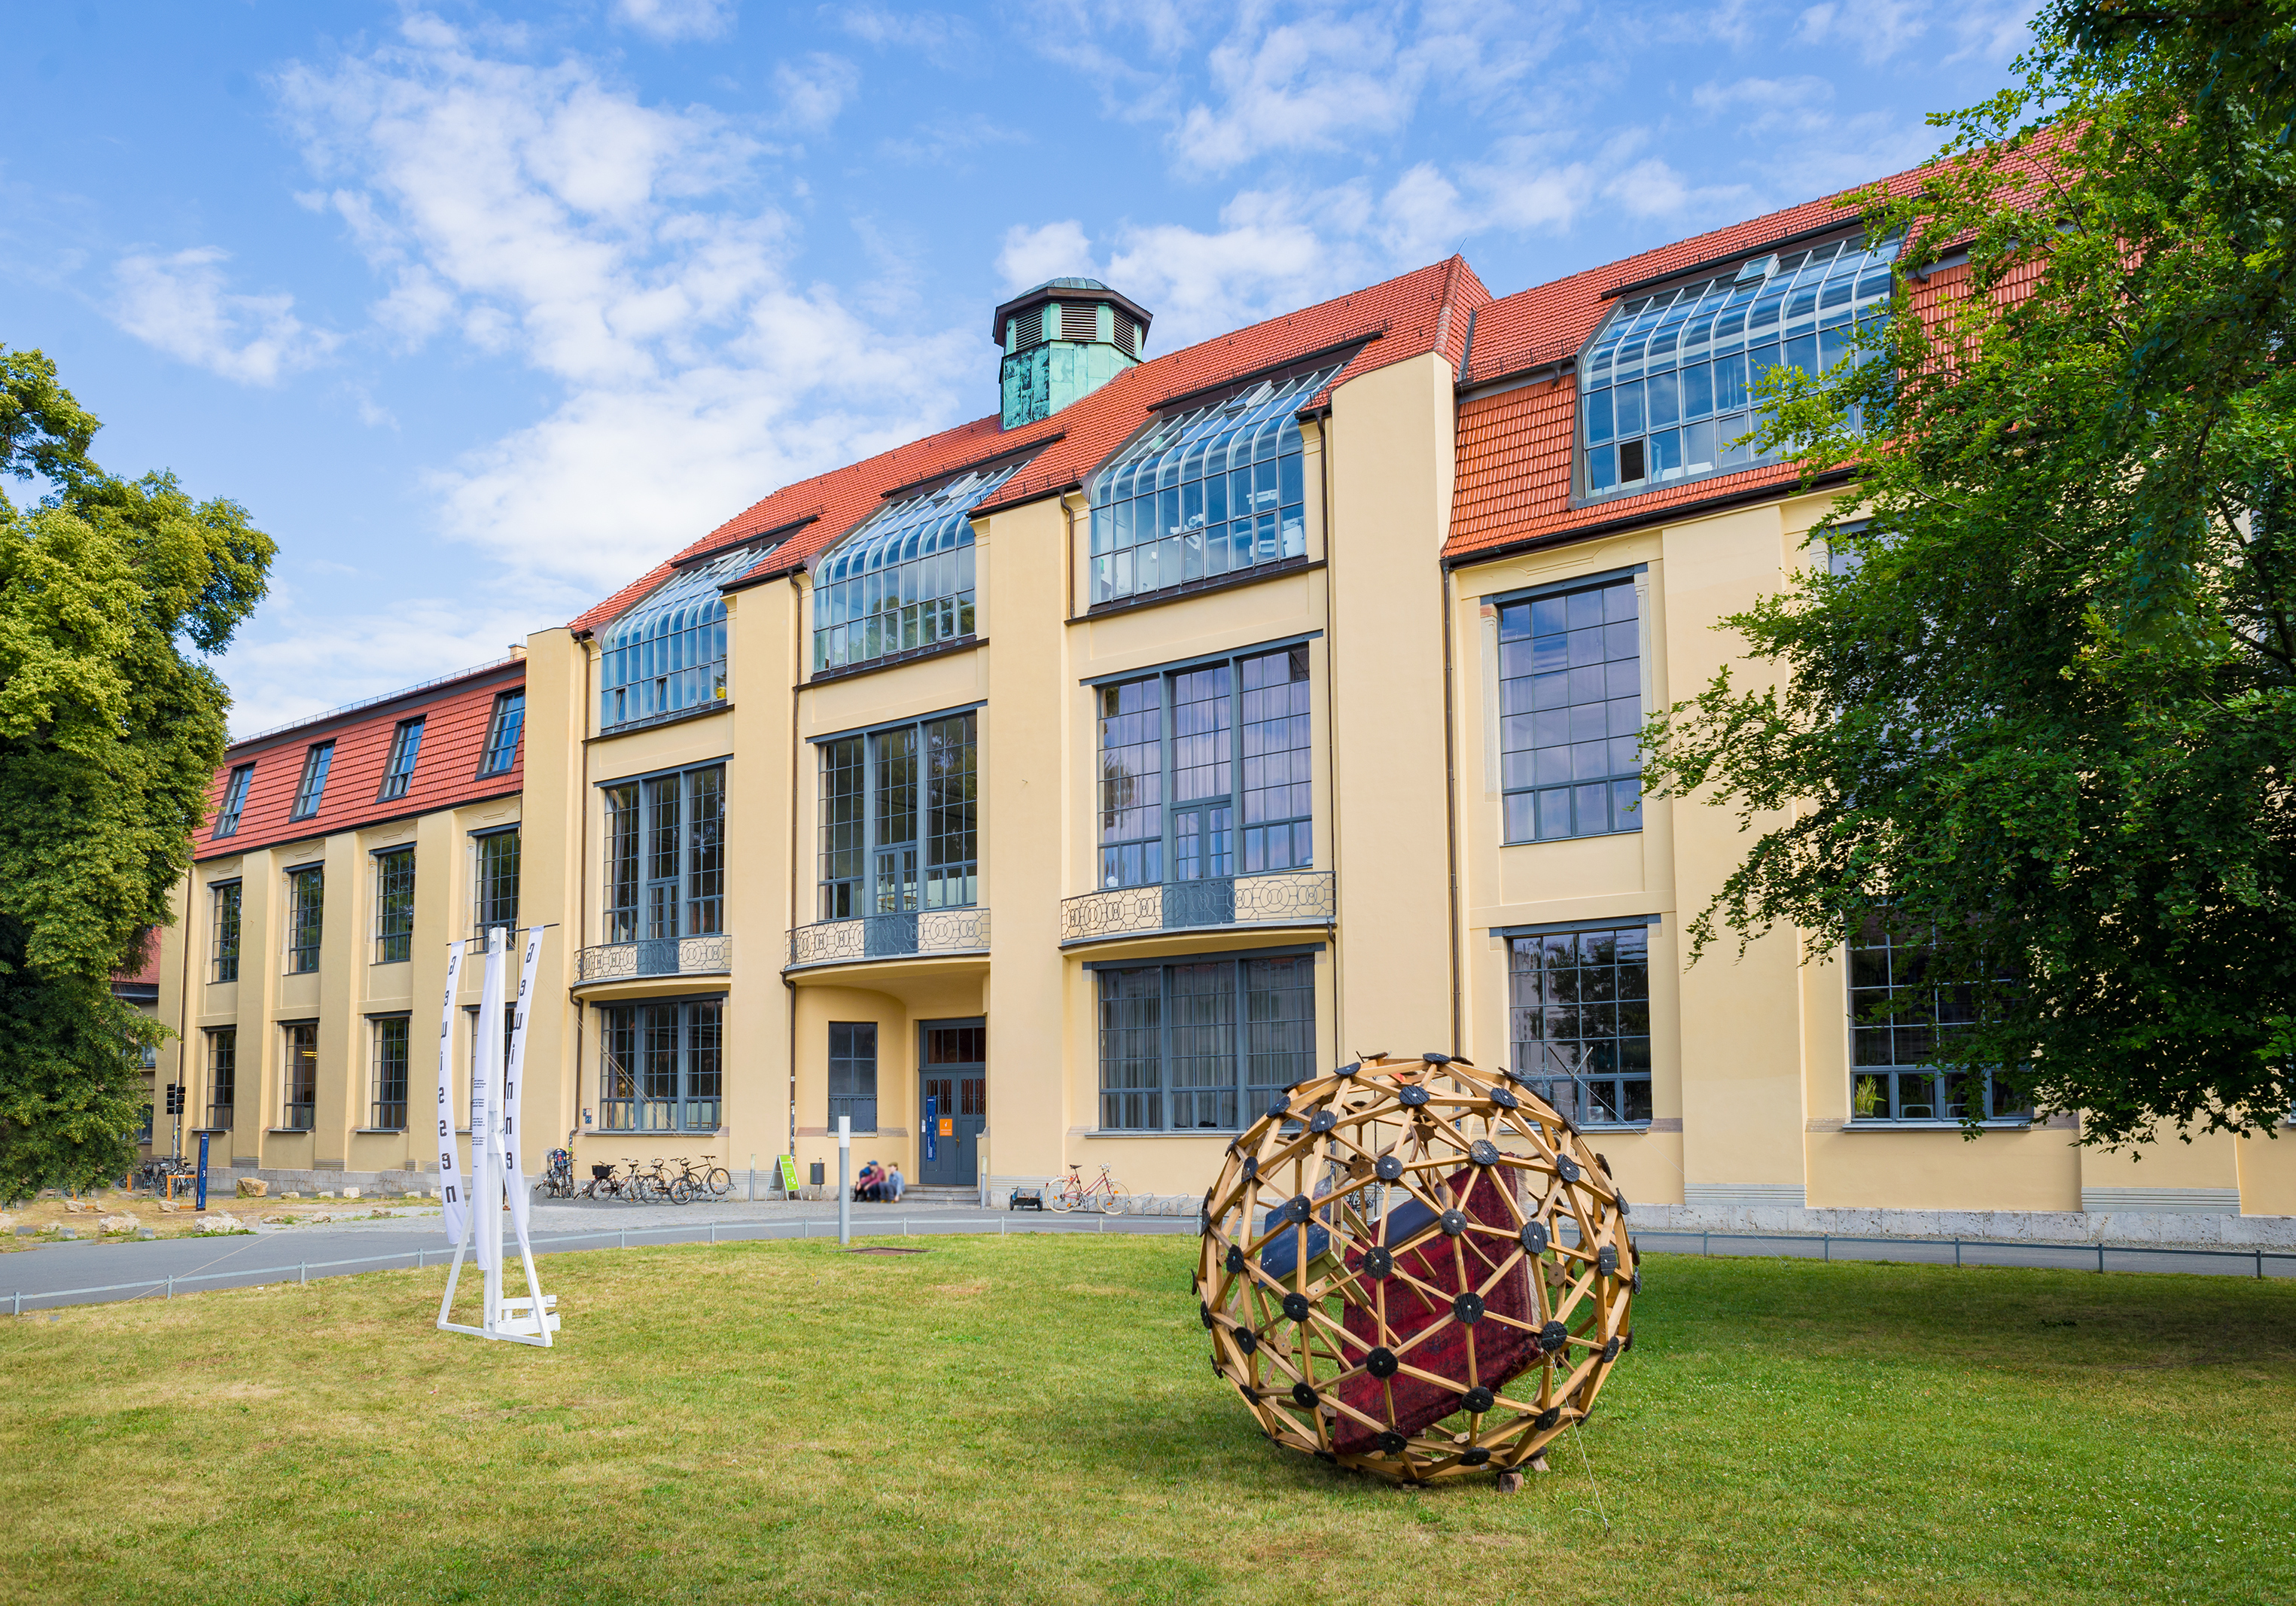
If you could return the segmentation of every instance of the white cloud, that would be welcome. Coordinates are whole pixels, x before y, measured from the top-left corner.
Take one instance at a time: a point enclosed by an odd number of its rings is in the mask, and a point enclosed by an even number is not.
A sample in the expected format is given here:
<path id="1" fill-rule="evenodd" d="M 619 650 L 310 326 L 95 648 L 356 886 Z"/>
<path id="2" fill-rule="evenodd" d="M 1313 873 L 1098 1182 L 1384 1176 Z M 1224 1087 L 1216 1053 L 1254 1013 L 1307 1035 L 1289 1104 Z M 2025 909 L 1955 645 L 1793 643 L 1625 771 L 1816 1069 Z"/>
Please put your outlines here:
<path id="1" fill-rule="evenodd" d="M 652 106 L 578 57 L 540 66 L 486 54 L 465 36 L 419 12 L 406 19 L 399 42 L 282 75 L 281 95 L 312 168 L 332 187 L 331 205 L 391 287 L 373 309 L 381 328 L 405 343 L 443 336 L 520 360 L 564 387 L 553 410 L 430 479 L 444 529 L 504 565 L 509 587 L 573 584 L 570 611 L 694 539 L 770 488 L 955 422 L 961 392 L 988 397 L 978 332 L 917 333 L 915 298 L 899 281 L 837 291 L 801 289 L 788 270 L 796 225 L 782 209 L 752 199 L 760 146 L 706 110 Z M 851 92 L 851 65 L 820 56 L 789 70 L 804 82 L 801 116 L 817 125 Z"/>
<path id="2" fill-rule="evenodd" d="M 896 11 L 867 4 L 824 6 L 820 15 L 851 37 L 878 48 L 901 48 L 919 51 L 938 65 L 947 65 L 971 53 L 978 40 L 972 24 L 963 17 L 923 10 Z"/>
<path id="3" fill-rule="evenodd" d="M 618 20 L 665 43 L 687 38 L 711 38 L 730 31 L 734 21 L 735 7 L 732 0 L 613 0 L 612 15 Z"/>
<path id="4" fill-rule="evenodd" d="M 778 101 L 778 122 L 784 127 L 801 133 L 824 133 L 858 87 L 861 75 L 852 62 L 816 51 L 799 63 L 782 63 L 775 70 L 773 91 Z"/>
<path id="5" fill-rule="evenodd" d="M 1017 225 L 1007 230 L 995 266 L 1008 290 L 1018 291 L 1060 276 L 1094 276 L 1098 271 L 1092 256 L 1090 242 L 1079 222 L 1070 218 L 1032 228 Z"/>
<path id="6" fill-rule="evenodd" d="M 164 256 L 137 251 L 123 257 L 114 268 L 116 292 L 111 315 L 122 329 L 171 356 L 242 384 L 272 385 L 284 375 L 319 362 L 339 342 L 336 334 L 306 325 L 295 315 L 291 294 L 240 294 L 228 290 L 222 266 L 230 255 L 217 247 L 199 247 Z"/>
<path id="7" fill-rule="evenodd" d="M 1921 37 L 1926 31 L 1931 9 L 1913 0 L 1823 0 L 1801 12 L 1797 37 L 1812 45 L 1836 44 L 1854 47 L 1868 63 L 1883 61 Z"/>
<path id="8" fill-rule="evenodd" d="M 1246 11 L 1235 33 L 1210 52 L 1209 65 L 1218 106 L 1191 105 L 1173 135 L 1183 163 L 1205 171 L 1225 171 L 1270 152 L 1339 148 L 1345 136 L 1391 133 L 1410 120 L 1427 72 L 1425 58 L 1416 52 L 1400 52 L 1391 31 L 1378 20 L 1321 15 L 1259 30 L 1257 12 Z"/>

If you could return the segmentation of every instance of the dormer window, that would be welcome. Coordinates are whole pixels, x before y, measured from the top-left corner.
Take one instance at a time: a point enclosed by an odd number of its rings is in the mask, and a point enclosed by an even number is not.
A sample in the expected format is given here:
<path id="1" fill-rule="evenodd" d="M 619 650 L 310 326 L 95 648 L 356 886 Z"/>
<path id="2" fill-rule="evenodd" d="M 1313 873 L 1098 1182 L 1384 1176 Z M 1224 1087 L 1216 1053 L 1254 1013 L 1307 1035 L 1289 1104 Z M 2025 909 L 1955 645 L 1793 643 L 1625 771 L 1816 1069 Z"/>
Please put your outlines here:
<path id="1" fill-rule="evenodd" d="M 1338 373 L 1334 363 L 1310 373 L 1246 385 L 1231 396 L 1165 417 L 1126 449 L 1095 480 L 1091 495 L 1090 602 L 1098 604 L 1262 567 L 1307 554 L 1303 438 L 1294 414 Z"/>
<path id="2" fill-rule="evenodd" d="M 975 633 L 974 537 L 969 511 L 1006 481 L 1021 464 L 1014 461 L 985 471 L 968 471 L 938 488 L 890 504 L 864 523 L 821 562 L 814 598 L 814 672 L 843 668 L 970 636 Z"/>
<path id="3" fill-rule="evenodd" d="M 1868 248 L 1858 236 L 1798 250 L 1761 255 L 1718 274 L 1625 298 L 1587 345 L 1578 365 L 1578 433 L 1576 495 L 1581 501 L 1599 501 L 1776 461 L 1746 439 L 1759 424 L 1751 389 L 1770 369 L 1782 366 L 1820 375 L 1847 356 L 1857 328 L 1887 315 L 1898 240 L 1886 240 Z"/>
<path id="4" fill-rule="evenodd" d="M 766 547 L 745 545 L 677 572 L 643 602 L 602 631 L 600 730 L 607 731 L 721 706 L 727 698 L 726 608 L 720 586 L 755 564 Z"/>

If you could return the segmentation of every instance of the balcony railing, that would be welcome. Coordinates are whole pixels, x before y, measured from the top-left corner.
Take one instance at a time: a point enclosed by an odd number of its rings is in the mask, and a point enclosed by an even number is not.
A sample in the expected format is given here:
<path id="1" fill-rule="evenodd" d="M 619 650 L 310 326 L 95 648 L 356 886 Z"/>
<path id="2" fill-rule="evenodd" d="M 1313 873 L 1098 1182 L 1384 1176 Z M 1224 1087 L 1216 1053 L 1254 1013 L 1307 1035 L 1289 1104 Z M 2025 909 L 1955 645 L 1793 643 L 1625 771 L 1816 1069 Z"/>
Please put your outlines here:
<path id="1" fill-rule="evenodd" d="M 865 916 L 797 927 L 791 931 L 788 970 L 894 958 L 947 956 L 985 954 L 989 946 L 989 914 L 986 908 L 968 907 Z"/>
<path id="2" fill-rule="evenodd" d="M 1066 946 L 1152 932 L 1225 927 L 1331 925 L 1335 918 L 1334 877 L 1331 872 L 1295 871 L 1105 889 L 1062 900 L 1062 943 Z"/>
<path id="3" fill-rule="evenodd" d="M 579 951 L 577 984 L 644 978 L 730 973 L 732 964 L 730 933 L 670 938 L 652 938 L 596 946 Z"/>

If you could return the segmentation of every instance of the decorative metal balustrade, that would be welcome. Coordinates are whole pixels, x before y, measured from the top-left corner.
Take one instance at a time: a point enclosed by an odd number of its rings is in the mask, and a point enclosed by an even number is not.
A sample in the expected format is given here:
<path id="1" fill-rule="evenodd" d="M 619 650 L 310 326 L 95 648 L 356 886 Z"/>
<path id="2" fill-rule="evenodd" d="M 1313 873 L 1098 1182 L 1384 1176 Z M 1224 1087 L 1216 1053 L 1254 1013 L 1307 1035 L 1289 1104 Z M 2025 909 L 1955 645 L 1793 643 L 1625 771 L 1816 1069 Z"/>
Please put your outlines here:
<path id="1" fill-rule="evenodd" d="M 1157 931 L 1224 927 L 1331 925 L 1335 918 L 1334 877 L 1331 872 L 1297 871 L 1104 889 L 1062 900 L 1062 944 L 1067 946 Z"/>
<path id="2" fill-rule="evenodd" d="M 797 927 L 791 931 L 788 970 L 898 958 L 950 956 L 987 953 L 989 946 L 990 915 L 986 908 L 972 907 L 871 915 Z"/>
<path id="3" fill-rule="evenodd" d="M 596 946 L 579 951 L 577 983 L 685 975 L 728 974 L 732 968 L 732 940 L 729 933 L 671 938 L 652 938 Z"/>

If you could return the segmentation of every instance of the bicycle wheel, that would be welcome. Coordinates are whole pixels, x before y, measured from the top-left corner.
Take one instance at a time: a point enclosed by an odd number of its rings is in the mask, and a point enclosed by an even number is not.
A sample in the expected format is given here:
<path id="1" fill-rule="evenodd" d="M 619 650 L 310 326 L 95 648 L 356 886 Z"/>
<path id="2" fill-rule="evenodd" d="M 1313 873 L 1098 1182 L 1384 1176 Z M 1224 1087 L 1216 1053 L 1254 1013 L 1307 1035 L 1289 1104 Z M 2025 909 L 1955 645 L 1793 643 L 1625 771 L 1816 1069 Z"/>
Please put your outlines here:
<path id="1" fill-rule="evenodd" d="M 1101 1198 L 1099 1208 L 1103 1215 L 1120 1216 L 1126 1213 L 1131 1203 L 1130 1191 L 1123 1184 L 1111 1180 L 1106 1184 L 1107 1191 Z"/>
<path id="2" fill-rule="evenodd" d="M 678 1205 L 688 1205 L 693 1197 L 693 1190 L 685 1177 L 677 1177 L 668 1183 L 666 1192 L 670 1201 Z"/>
<path id="3" fill-rule="evenodd" d="M 1046 1209 L 1055 1212 L 1065 1213 L 1074 1209 L 1081 1200 L 1081 1192 L 1071 1179 L 1056 1179 L 1046 1183 L 1042 1200 Z"/>
<path id="4" fill-rule="evenodd" d="M 723 1168 L 711 1168 L 707 1174 L 706 1184 L 710 1192 L 715 1195 L 723 1196 L 730 1192 L 731 1181 L 729 1171 Z"/>

